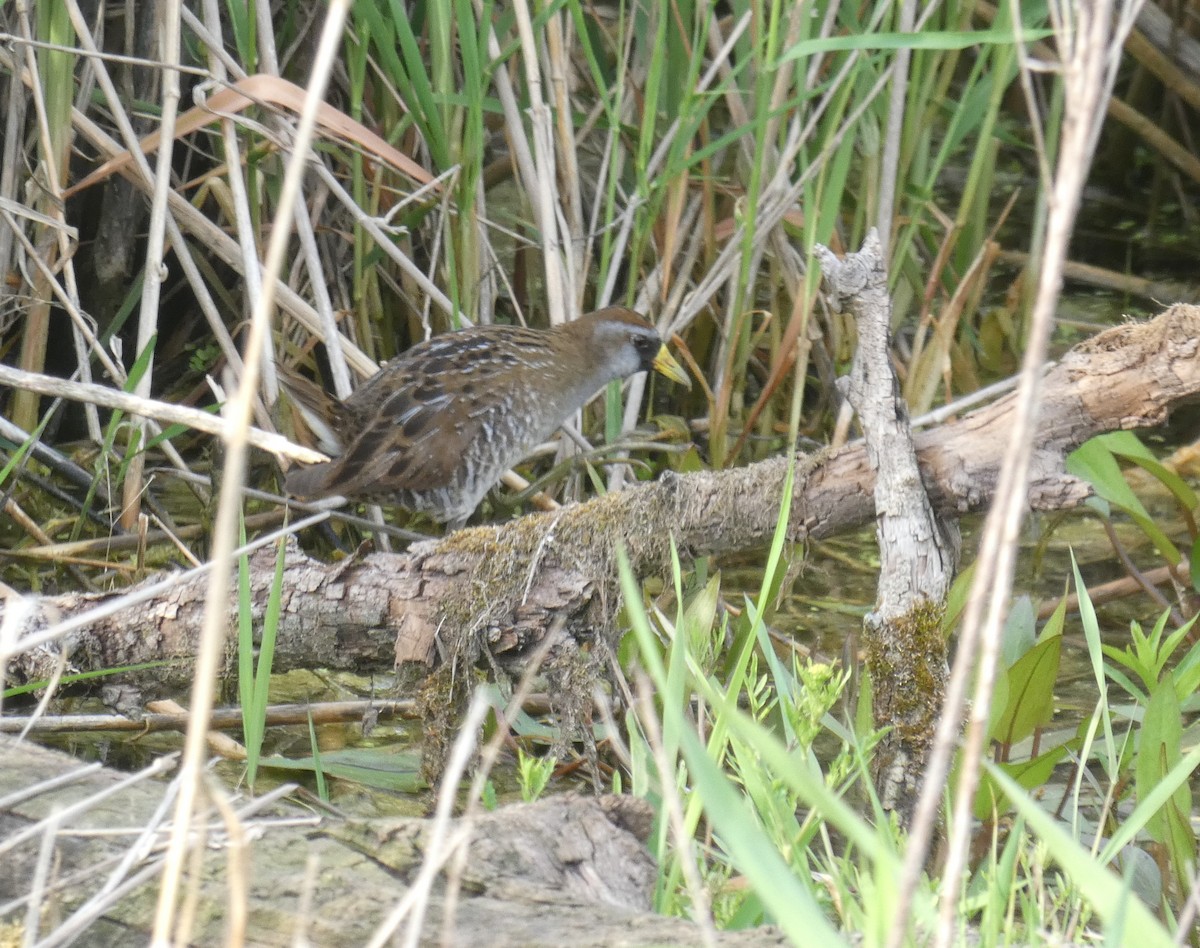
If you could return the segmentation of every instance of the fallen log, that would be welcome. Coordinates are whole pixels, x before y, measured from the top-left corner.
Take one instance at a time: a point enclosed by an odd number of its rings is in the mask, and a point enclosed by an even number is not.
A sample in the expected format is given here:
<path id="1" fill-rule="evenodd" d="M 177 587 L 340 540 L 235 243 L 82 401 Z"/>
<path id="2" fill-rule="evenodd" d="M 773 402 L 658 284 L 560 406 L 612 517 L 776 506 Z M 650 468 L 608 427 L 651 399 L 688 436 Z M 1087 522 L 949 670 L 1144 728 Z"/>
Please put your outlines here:
<path id="1" fill-rule="evenodd" d="M 624 545 L 637 572 L 663 571 L 673 542 L 685 556 L 763 549 L 774 531 L 788 460 L 778 457 L 739 469 L 676 475 L 550 513 L 535 514 L 508 523 L 462 530 L 444 539 L 417 544 L 402 554 L 367 553 L 336 564 L 319 563 L 294 548 L 288 551 L 275 665 L 279 671 L 302 667 L 377 669 L 410 663 L 426 668 L 448 657 L 478 658 L 485 650 L 498 666 L 518 666 L 551 634 L 568 643 L 596 637 L 615 610 L 614 566 L 617 546 Z M 1120 325 L 1074 347 L 1047 371 L 1029 498 L 1034 509 L 1054 510 L 1076 505 L 1088 495 L 1088 486 L 1065 472 L 1065 455 L 1096 433 L 1161 425 L 1173 406 L 1200 397 L 1200 308 L 1180 304 L 1145 323 Z M 204 577 L 185 572 L 157 583 L 154 595 L 87 622 L 87 611 L 111 604 L 117 593 L 8 598 L 2 615 L 21 619 L 7 640 L 9 682 L 46 679 L 59 663 L 58 650 L 24 648 L 22 641 L 66 618 L 77 617 L 81 624 L 62 640 L 71 666 L 83 670 L 154 661 L 171 663 L 140 678 L 166 689 L 188 680 L 205 602 Z M 914 437 L 922 477 L 939 516 L 952 518 L 987 507 L 1007 442 L 1012 395 Z M 860 443 L 836 451 L 799 457 L 788 531 L 790 539 L 820 538 L 860 527 L 874 517 L 874 473 Z M 262 617 L 274 567 L 274 553 L 268 550 L 251 558 L 255 616 Z M 236 605 L 229 604 L 230 630 L 236 626 Z M 226 671 L 236 667 L 231 648 Z"/>

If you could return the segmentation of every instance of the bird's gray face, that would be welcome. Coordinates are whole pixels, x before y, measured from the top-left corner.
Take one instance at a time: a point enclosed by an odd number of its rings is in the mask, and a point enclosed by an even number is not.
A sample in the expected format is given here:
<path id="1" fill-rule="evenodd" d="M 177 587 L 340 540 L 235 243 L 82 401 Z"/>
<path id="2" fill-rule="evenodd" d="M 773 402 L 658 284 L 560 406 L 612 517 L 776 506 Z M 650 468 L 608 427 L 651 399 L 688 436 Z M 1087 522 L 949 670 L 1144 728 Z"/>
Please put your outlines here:
<path id="1" fill-rule="evenodd" d="M 655 363 L 663 344 L 653 328 L 622 323 L 600 323 L 595 330 L 595 346 L 597 359 L 609 366 L 614 377 L 623 378 L 641 371 L 648 371 L 656 367 Z"/>

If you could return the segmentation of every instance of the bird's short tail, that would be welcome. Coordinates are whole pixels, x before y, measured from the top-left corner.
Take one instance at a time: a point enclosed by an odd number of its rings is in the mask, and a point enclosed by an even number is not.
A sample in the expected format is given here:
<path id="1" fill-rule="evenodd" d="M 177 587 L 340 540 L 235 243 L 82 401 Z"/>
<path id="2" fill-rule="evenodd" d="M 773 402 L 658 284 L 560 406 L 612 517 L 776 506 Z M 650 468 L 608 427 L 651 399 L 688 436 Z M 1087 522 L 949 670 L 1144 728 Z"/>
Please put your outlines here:
<path id="1" fill-rule="evenodd" d="M 294 468 L 288 472 L 285 478 L 285 489 L 288 493 L 301 498 L 312 498 L 324 496 L 329 493 L 328 484 L 330 471 L 333 465 L 330 461 L 309 466 Z"/>
<path id="2" fill-rule="evenodd" d="M 328 455 L 338 456 L 343 448 L 342 433 L 338 430 L 340 415 L 340 404 L 317 385 L 282 364 L 277 364 L 278 378 L 283 388 L 317 439 L 320 449 Z"/>

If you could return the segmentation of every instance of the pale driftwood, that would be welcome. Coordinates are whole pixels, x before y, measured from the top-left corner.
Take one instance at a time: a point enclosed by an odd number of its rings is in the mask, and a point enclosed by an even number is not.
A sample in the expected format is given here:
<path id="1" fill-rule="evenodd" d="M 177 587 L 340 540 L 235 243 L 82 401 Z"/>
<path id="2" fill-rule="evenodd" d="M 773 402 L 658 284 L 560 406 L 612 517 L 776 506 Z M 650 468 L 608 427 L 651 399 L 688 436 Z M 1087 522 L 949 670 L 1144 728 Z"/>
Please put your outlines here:
<path id="1" fill-rule="evenodd" d="M 909 418 L 890 359 L 891 302 L 887 290 L 886 264 L 876 232 L 871 230 L 861 252 L 839 259 L 824 247 L 816 248 L 827 292 L 836 305 L 854 317 L 859 343 L 845 391 L 861 423 L 866 460 L 877 473 L 874 491 L 880 575 L 875 606 L 863 619 L 863 642 L 873 690 L 872 710 L 875 726 L 886 731 L 872 754 L 872 770 L 881 804 L 906 826 L 917 799 L 944 694 L 948 671 L 946 643 L 941 624 L 947 596 L 957 568 L 960 542 L 957 527 L 936 514 L 922 483 Z"/>
<path id="2" fill-rule="evenodd" d="M 276 667 L 390 667 L 394 661 L 434 662 L 439 650 L 459 651 L 466 638 L 484 646 L 495 660 L 518 662 L 551 628 L 568 640 L 594 635 L 610 612 L 616 546 L 623 542 L 637 571 L 658 571 L 666 562 L 672 537 L 684 553 L 701 554 L 763 548 L 774 530 L 787 464 L 781 457 L 739 469 L 677 476 L 551 513 L 533 515 L 502 525 L 465 530 L 440 541 L 421 544 L 402 555 L 368 554 L 340 564 L 321 564 L 296 552 L 289 554 Z M 1147 323 L 1115 327 L 1075 347 L 1048 371 L 1030 494 L 1033 507 L 1050 510 L 1071 506 L 1087 496 L 1086 486 L 1063 472 L 1064 455 L 1090 437 L 1104 431 L 1160 425 L 1173 405 L 1200 396 L 1200 307 L 1176 306 Z M 164 595 L 73 632 L 68 643 L 71 664 L 84 669 L 169 658 L 179 663 L 174 670 L 155 670 L 153 681 L 171 684 L 187 677 L 204 602 L 204 582 L 182 580 Z M 951 517 L 987 506 L 1007 441 L 1010 396 L 915 438 L 923 480 L 940 515 Z M 823 537 L 863 525 L 874 516 L 874 475 L 863 447 L 855 443 L 835 453 L 799 459 L 789 530 L 791 538 Z M 36 599 L 26 630 L 42 627 L 95 605 L 103 597 L 73 594 Z M 55 655 L 38 651 L 15 655 L 7 672 L 18 681 L 44 677 L 57 664 Z M 272 555 L 256 558 L 253 585 L 260 614 L 273 569 Z"/>
<path id="3" fill-rule="evenodd" d="M 636 798 L 558 796 L 530 805 L 514 805 L 478 817 L 471 827 L 465 868 L 449 925 L 444 884 L 438 880 L 429 901 L 420 943 L 501 946 L 693 945 L 703 943 L 698 928 L 687 920 L 656 915 L 650 910 L 657 870 L 644 844 L 652 827 L 649 806 Z M 146 943 L 153 916 L 164 826 L 166 783 L 151 780 L 129 783 L 127 775 L 93 767 L 61 753 L 0 737 L 0 840 L 5 862 L 0 874 L 0 904 L 42 926 L 41 936 L 76 920 L 73 914 L 92 897 L 100 901 L 95 915 L 83 921 L 74 938 L 85 944 Z M 209 811 L 195 885 L 198 898 L 189 945 L 229 944 L 237 900 L 244 899 L 246 945 L 363 945 L 409 889 L 430 847 L 431 825 L 422 819 L 340 820 L 274 807 L 268 816 L 243 816 L 236 834 L 228 816 Z M 773 946 L 787 943 L 777 929 L 760 928 L 714 935 L 718 945 Z M 40 859 L 51 869 L 37 898 L 43 910 L 26 915 L 23 900 L 32 893 Z M 100 898 L 106 883 L 115 891 Z"/>

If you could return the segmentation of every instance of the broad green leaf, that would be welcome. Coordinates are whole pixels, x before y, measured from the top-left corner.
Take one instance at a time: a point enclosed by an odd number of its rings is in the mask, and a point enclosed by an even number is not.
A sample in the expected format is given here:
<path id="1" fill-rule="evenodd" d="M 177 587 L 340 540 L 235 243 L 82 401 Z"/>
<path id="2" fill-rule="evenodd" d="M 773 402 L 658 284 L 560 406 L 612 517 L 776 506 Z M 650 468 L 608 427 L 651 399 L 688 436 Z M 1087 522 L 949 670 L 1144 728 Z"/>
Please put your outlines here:
<path id="1" fill-rule="evenodd" d="M 1120 431 L 1098 436 L 1113 454 L 1126 459 L 1140 466 L 1166 486 L 1181 505 L 1188 510 L 1194 510 L 1200 502 L 1195 492 L 1173 471 L 1163 465 L 1149 448 L 1148 449 L 1133 431 Z"/>
<path id="2" fill-rule="evenodd" d="M 687 605 L 683 615 L 683 630 L 688 638 L 690 652 L 706 670 L 710 668 L 715 646 L 714 626 L 721 585 L 720 572 L 713 574 L 703 588 L 695 594 Z"/>
<path id="3" fill-rule="evenodd" d="M 946 607 L 943 617 L 942 624 L 944 634 L 948 637 L 956 627 L 960 619 L 966 603 L 974 576 L 976 563 L 972 562 L 966 569 L 962 570 L 954 580 L 947 596 Z"/>
<path id="4" fill-rule="evenodd" d="M 1056 636 L 1061 636 L 1064 630 L 1067 611 L 1067 600 L 1065 592 L 1063 597 L 1045 624 L 1039 636 L 1039 641 L 1043 641 Z"/>
<path id="5" fill-rule="evenodd" d="M 352 748 L 321 753 L 319 762 L 313 757 L 292 759 L 275 756 L 262 758 L 259 767 L 264 768 L 315 773 L 318 767 L 326 775 L 352 781 L 368 787 L 402 793 L 416 793 L 426 787 L 421 775 L 420 752 L 409 750 L 396 751 L 379 748 Z"/>
<path id="6" fill-rule="evenodd" d="M 1061 744 L 1032 759 L 1013 763 L 1003 763 L 995 765 L 1027 791 L 1044 786 L 1053 774 L 1055 768 L 1066 756 L 1069 744 Z M 974 800 L 973 813 L 978 820 L 990 819 L 994 814 L 1004 814 L 1011 808 L 1008 799 L 992 776 L 986 770 L 981 773 L 979 790 Z"/>
<path id="7" fill-rule="evenodd" d="M 1183 726 L 1173 676 L 1167 676 L 1151 693 L 1140 732 L 1135 770 L 1137 796 L 1142 799 L 1151 792 L 1180 761 Z M 1184 782 L 1158 812 L 1147 821 L 1146 829 L 1157 842 L 1166 843 L 1173 832 L 1172 823 L 1182 817 L 1185 825 L 1190 814 L 1192 800 L 1189 786 Z"/>
<path id="8" fill-rule="evenodd" d="M 991 733 L 993 738 L 1009 745 L 1028 737 L 1038 728 L 1049 724 L 1053 716 L 1053 692 L 1057 677 L 1061 652 L 1062 636 L 1054 636 L 1036 645 L 1004 673 L 1008 683 L 1008 700 Z"/>
<path id="9" fill-rule="evenodd" d="M 1102 435 L 1090 439 L 1067 456 L 1066 469 L 1072 474 L 1089 482 L 1101 498 L 1131 514 L 1137 513 L 1144 517 L 1149 516 L 1144 507 L 1125 479 L 1116 459 Z"/>
<path id="10" fill-rule="evenodd" d="M 1003 668 L 1010 668 L 1034 646 L 1036 639 L 1036 619 L 1032 601 L 1028 595 L 1020 595 L 1012 601 L 1002 634 L 1001 645 L 1001 662 Z"/>
<path id="11" fill-rule="evenodd" d="M 1178 550 L 1146 510 L 1125 479 L 1105 436 L 1098 436 L 1086 442 L 1067 457 L 1066 467 L 1069 472 L 1091 483 L 1100 498 L 1125 512 L 1138 526 L 1170 564 L 1175 565 L 1182 559 Z"/>

